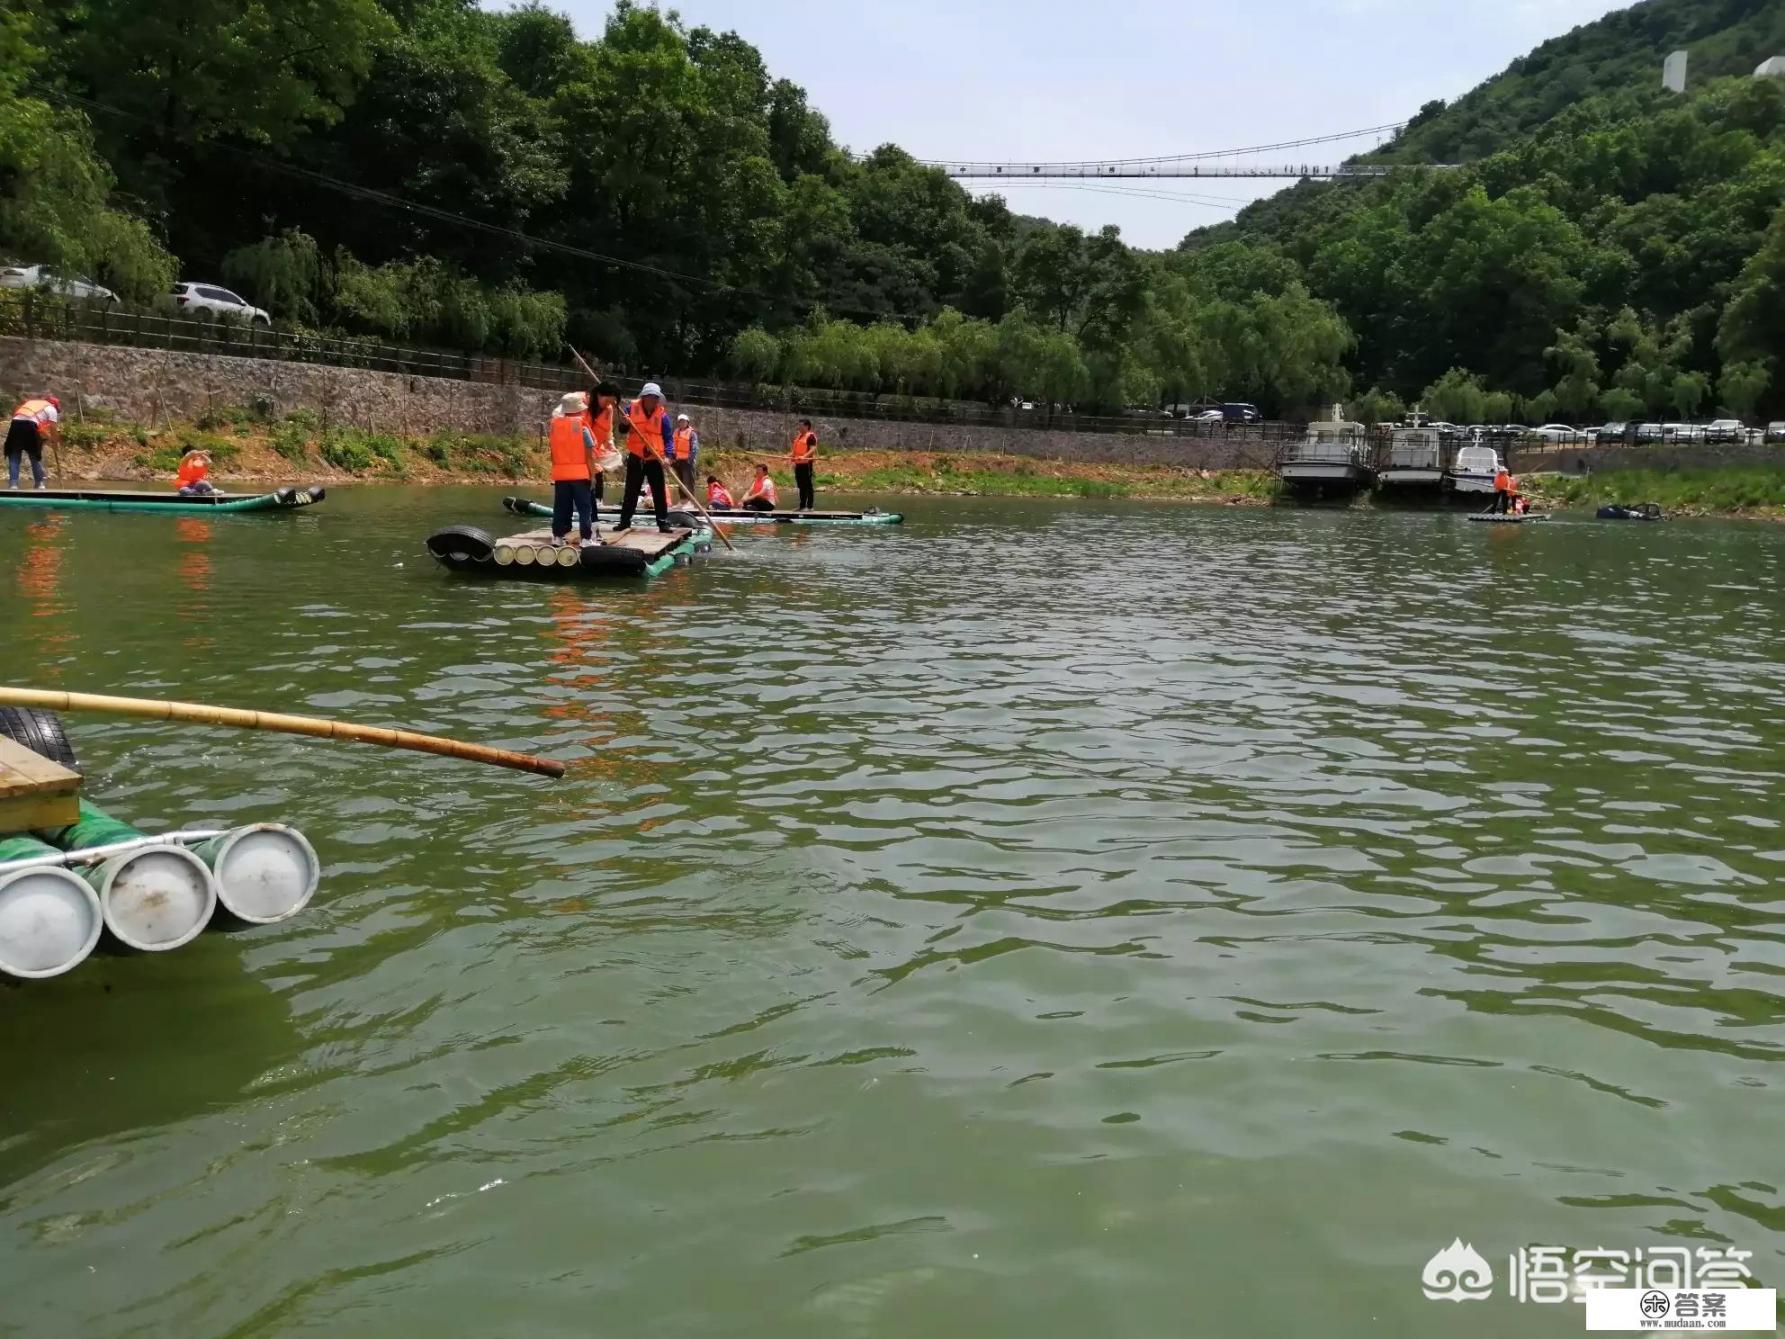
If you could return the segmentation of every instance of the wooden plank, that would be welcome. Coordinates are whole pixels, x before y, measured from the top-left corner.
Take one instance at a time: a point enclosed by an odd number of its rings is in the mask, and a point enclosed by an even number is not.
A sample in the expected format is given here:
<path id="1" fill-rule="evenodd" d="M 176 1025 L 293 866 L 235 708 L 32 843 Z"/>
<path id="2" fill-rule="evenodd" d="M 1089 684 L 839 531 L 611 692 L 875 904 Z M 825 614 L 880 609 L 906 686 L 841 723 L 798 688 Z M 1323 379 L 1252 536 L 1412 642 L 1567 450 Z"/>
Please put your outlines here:
<path id="1" fill-rule="evenodd" d="M 627 548 L 654 557 L 674 547 L 694 532 L 688 528 L 676 529 L 666 533 L 657 531 L 654 527 L 646 529 L 633 529 L 623 532 L 604 531 L 598 539 L 603 546 Z M 535 547 L 550 546 L 553 537 L 549 528 L 513 534 L 496 540 L 496 547 Z"/>
<path id="2" fill-rule="evenodd" d="M 81 776 L 5 737 L 0 737 L 0 832 L 18 832 L 66 826 L 78 820 Z"/>
<path id="3" fill-rule="evenodd" d="M 74 794 L 79 792 L 81 778 L 78 774 L 6 737 L 0 737 L 0 799 L 31 794 Z"/>

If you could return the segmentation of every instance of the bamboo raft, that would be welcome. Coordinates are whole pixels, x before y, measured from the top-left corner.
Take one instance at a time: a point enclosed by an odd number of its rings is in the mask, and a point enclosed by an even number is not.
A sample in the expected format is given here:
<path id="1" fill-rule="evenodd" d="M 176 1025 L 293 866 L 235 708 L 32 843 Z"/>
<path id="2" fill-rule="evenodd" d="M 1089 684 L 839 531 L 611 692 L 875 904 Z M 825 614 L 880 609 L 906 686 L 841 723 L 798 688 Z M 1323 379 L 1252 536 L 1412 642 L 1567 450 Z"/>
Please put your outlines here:
<path id="1" fill-rule="evenodd" d="M 224 494 L 184 496 L 173 492 L 68 489 L 0 491 L 0 506 L 99 511 L 189 514 L 231 514 L 288 512 L 319 504 L 326 499 L 326 488 L 319 486 L 303 488 L 290 487 L 255 495 Z"/>
<path id="2" fill-rule="evenodd" d="M 653 528 L 601 533 L 596 540 L 577 547 L 555 543 L 548 528 L 495 538 L 475 527 L 452 526 L 432 534 L 427 541 L 428 550 L 447 570 L 462 574 L 537 580 L 574 580 L 622 577 L 656 577 L 695 553 L 711 548 L 712 531 L 685 525 L 662 533 Z"/>
<path id="3" fill-rule="evenodd" d="M 1465 518 L 1471 522 L 1494 524 L 1518 524 L 1543 522 L 1550 519 L 1549 513 L 1527 513 L 1522 515 L 1474 513 Z"/>
<path id="4" fill-rule="evenodd" d="M 320 864 L 310 843 L 296 830 L 279 824 L 257 824 L 231 829 L 200 829 L 150 836 L 118 821 L 80 797 L 81 776 L 70 768 L 0 734 L 0 975 L 29 980 L 59 976 L 78 966 L 101 944 L 141 953 L 168 952 L 191 942 L 206 929 L 277 923 L 296 915 L 311 900 L 320 880 Z"/>
<path id="5" fill-rule="evenodd" d="M 760 511 L 735 509 L 711 511 L 714 523 L 727 524 L 887 525 L 904 523 L 903 514 L 872 509 L 865 512 L 830 511 Z M 551 518 L 551 506 L 524 498 L 508 497 L 503 499 L 504 509 L 513 514 L 530 517 Z M 669 516 L 672 524 L 685 525 L 705 524 L 696 514 L 682 506 L 671 506 Z M 619 508 L 597 506 L 597 520 L 606 521 L 618 518 Z M 642 514 L 650 516 L 648 507 Z"/>

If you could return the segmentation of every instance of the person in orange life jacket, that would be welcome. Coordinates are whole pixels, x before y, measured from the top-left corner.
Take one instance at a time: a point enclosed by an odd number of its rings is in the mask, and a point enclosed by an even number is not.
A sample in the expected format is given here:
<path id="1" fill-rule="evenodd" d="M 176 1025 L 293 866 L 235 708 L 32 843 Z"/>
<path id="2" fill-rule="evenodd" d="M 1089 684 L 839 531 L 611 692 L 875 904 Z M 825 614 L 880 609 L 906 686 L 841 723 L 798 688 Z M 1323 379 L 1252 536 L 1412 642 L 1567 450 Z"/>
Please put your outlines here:
<path id="1" fill-rule="evenodd" d="M 46 475 L 42 462 L 42 450 L 45 439 L 54 444 L 59 435 L 60 400 L 54 396 L 27 398 L 14 409 L 4 445 L 10 489 L 16 490 L 19 486 L 22 458 L 29 457 L 35 488 L 41 491 L 47 488 Z"/>
<path id="2" fill-rule="evenodd" d="M 554 495 L 553 500 L 552 533 L 555 545 L 564 543 L 569 535 L 573 511 L 580 536 L 571 542 L 575 548 L 595 537 L 593 480 L 598 474 L 595 464 L 596 444 L 593 422 L 588 411 L 588 397 L 581 393 L 571 392 L 563 396 L 549 426 L 549 444 Z"/>
<path id="3" fill-rule="evenodd" d="M 811 510 L 815 507 L 814 474 L 817 445 L 817 439 L 810 419 L 800 419 L 793 438 L 790 453 L 790 460 L 793 465 L 799 501 L 797 506 L 801 510 Z"/>
<path id="4" fill-rule="evenodd" d="M 699 436 L 687 414 L 678 415 L 672 446 L 673 453 L 671 458 L 674 469 L 691 497 L 696 495 L 696 464 L 699 448 Z"/>
<path id="5" fill-rule="evenodd" d="M 1487 509 L 1487 514 L 1498 514 L 1507 512 L 1510 508 L 1513 488 L 1511 476 L 1505 466 L 1501 465 L 1496 474 L 1494 481 L 1495 498 Z"/>
<path id="6" fill-rule="evenodd" d="M 615 422 L 620 393 L 618 386 L 610 382 L 601 382 L 588 394 L 589 414 L 597 464 L 591 480 L 593 500 L 598 512 L 604 496 L 605 475 L 599 464 L 601 457 L 614 449 Z"/>
<path id="7" fill-rule="evenodd" d="M 668 459 L 673 446 L 674 430 L 663 404 L 663 395 L 658 383 L 646 383 L 633 403 L 621 407 L 618 422 L 627 444 L 625 489 L 619 522 L 620 531 L 630 528 L 643 484 L 648 480 L 652 486 L 652 505 L 659 531 L 670 531 L 666 507 L 667 487 L 664 462 Z"/>
<path id="8" fill-rule="evenodd" d="M 776 487 L 766 464 L 759 464 L 756 468 L 756 476 L 742 503 L 744 509 L 763 511 L 771 511 L 777 509 L 777 500 Z"/>
<path id="9" fill-rule="evenodd" d="M 187 448 L 180 461 L 174 481 L 178 494 L 183 497 L 212 495 L 216 490 L 208 480 L 209 456 L 199 448 Z"/>
<path id="10" fill-rule="evenodd" d="M 736 504 L 731 493 L 716 475 L 708 474 L 707 479 L 707 505 L 710 510 L 732 510 L 736 508 Z"/>

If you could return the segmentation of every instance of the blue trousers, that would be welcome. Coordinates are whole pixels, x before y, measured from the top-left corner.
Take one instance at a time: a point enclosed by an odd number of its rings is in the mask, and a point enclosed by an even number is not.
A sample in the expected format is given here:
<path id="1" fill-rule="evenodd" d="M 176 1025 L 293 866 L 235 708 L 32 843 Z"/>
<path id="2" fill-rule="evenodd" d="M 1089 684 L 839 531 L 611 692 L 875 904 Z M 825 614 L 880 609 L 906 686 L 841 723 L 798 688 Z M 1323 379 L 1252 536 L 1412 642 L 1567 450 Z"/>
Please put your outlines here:
<path id="1" fill-rule="evenodd" d="M 581 539 L 590 540 L 594 532 L 594 494 L 590 480 L 569 480 L 554 482 L 552 532 L 555 538 L 562 539 L 569 534 L 574 509 Z"/>

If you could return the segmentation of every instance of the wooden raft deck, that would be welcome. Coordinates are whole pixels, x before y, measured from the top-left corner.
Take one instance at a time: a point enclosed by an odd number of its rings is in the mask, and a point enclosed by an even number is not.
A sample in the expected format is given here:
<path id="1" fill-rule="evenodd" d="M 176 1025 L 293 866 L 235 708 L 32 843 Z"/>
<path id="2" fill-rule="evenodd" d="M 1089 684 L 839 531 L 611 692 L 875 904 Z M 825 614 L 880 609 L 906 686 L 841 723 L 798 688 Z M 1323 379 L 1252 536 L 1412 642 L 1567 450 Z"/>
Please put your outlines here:
<path id="1" fill-rule="evenodd" d="M 81 779 L 80 775 L 0 735 L 0 834 L 64 827 L 78 820 Z"/>

